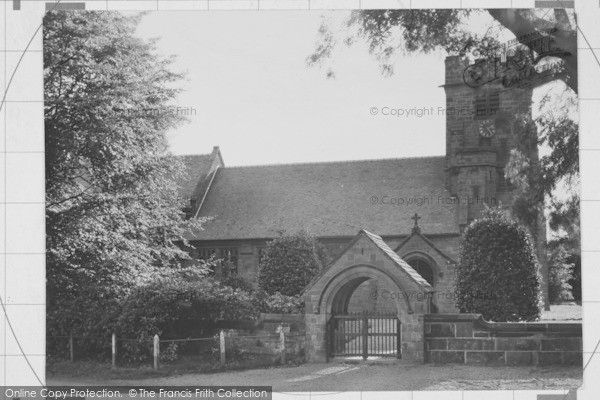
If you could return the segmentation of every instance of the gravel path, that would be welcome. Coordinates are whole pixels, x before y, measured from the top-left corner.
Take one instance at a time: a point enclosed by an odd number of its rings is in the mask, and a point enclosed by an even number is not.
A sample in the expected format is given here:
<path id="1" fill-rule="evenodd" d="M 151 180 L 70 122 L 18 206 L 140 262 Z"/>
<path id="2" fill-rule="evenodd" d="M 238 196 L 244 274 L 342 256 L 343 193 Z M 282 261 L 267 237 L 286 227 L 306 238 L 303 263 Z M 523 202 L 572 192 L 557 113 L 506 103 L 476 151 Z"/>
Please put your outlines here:
<path id="1" fill-rule="evenodd" d="M 582 382 L 582 368 L 564 367 L 539 368 L 535 367 L 484 367 L 460 365 L 410 365 L 397 362 L 372 364 L 358 363 L 305 364 L 301 366 L 214 373 L 210 374 L 189 374 L 131 381 L 112 380 L 100 382 L 87 379 L 75 380 L 58 377 L 48 377 L 48 384 L 57 385 L 91 384 L 132 385 L 204 385 L 260 385 L 273 386 L 274 391 L 351 391 L 406 390 L 465 390 L 488 389 L 567 389 L 579 387 Z"/>

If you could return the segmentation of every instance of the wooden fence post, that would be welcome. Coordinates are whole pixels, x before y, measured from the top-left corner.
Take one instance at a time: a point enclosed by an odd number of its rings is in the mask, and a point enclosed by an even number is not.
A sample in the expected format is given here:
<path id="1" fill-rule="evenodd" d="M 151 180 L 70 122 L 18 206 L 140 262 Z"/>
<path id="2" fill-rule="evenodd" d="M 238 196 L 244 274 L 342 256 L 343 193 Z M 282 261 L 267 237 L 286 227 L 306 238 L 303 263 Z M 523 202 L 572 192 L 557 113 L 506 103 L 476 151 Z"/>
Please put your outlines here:
<path id="1" fill-rule="evenodd" d="M 112 367 L 115 368 L 116 366 L 116 335 L 113 331 L 112 336 Z"/>
<path id="2" fill-rule="evenodd" d="M 153 349 L 154 365 L 154 369 L 157 370 L 159 366 L 159 365 L 160 343 L 158 334 L 154 335 Z"/>
<path id="3" fill-rule="evenodd" d="M 223 330 L 221 330 L 219 335 L 220 343 L 220 362 L 221 366 L 225 366 L 226 361 L 225 348 L 225 335 Z"/>
<path id="4" fill-rule="evenodd" d="M 280 348 L 281 352 L 280 355 L 281 359 L 281 363 L 282 365 L 285 364 L 286 357 L 285 350 L 285 333 L 283 328 L 281 325 L 280 330 Z"/>
<path id="5" fill-rule="evenodd" d="M 70 334 L 69 339 L 69 351 L 70 361 L 73 362 L 74 360 L 74 349 L 73 338 L 72 334 Z"/>

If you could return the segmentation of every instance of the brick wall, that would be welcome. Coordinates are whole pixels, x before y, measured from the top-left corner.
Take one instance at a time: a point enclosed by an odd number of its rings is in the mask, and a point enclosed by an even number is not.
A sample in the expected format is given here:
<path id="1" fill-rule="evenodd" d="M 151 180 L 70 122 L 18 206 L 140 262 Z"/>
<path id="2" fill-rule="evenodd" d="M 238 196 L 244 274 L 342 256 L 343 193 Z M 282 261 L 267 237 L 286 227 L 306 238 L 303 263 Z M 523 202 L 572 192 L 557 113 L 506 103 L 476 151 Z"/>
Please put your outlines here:
<path id="1" fill-rule="evenodd" d="M 580 323 L 488 323 L 478 314 L 431 314 L 425 316 L 425 362 L 438 363 L 450 363 L 484 365 L 582 365 L 582 328 Z"/>

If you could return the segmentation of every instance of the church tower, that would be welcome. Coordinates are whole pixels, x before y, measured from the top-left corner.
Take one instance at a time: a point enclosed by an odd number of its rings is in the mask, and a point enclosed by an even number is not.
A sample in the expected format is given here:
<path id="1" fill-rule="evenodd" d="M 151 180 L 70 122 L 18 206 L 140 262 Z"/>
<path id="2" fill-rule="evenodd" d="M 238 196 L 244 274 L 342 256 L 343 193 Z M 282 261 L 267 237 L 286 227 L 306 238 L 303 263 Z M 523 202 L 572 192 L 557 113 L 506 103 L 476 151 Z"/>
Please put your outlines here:
<path id="1" fill-rule="evenodd" d="M 469 67 L 468 60 L 463 60 L 458 56 L 446 57 L 445 63 L 446 71 L 444 88 L 446 93 L 446 187 L 459 203 L 458 223 L 462 231 L 470 221 L 478 217 L 486 204 L 490 206 L 512 207 L 514 199 L 514 188 L 504 178 L 504 169 L 509 159 L 510 150 L 517 146 L 518 137 L 512 130 L 512 118 L 517 113 L 530 112 L 532 90 L 528 88 L 505 88 L 501 79 L 491 80 L 477 68 Z"/>
<path id="2" fill-rule="evenodd" d="M 512 208 L 517 194 L 515 188 L 504 178 L 506 165 L 509 160 L 510 150 L 518 147 L 519 135 L 513 128 L 515 114 L 531 112 L 532 94 L 531 85 L 505 85 L 501 75 L 496 73 L 503 68 L 498 59 L 482 64 L 470 65 L 467 60 L 463 60 L 457 55 L 445 59 L 446 74 L 444 87 L 446 95 L 446 188 L 459 202 L 457 222 L 461 231 L 474 219 L 480 216 L 485 205 Z M 549 309 L 548 270 L 546 248 L 546 223 L 542 213 L 539 217 L 537 226 L 532 234 L 536 237 L 536 253 L 541 266 L 542 283 L 542 292 L 546 309 Z M 536 146 L 529 158 L 535 162 L 540 158 Z"/>

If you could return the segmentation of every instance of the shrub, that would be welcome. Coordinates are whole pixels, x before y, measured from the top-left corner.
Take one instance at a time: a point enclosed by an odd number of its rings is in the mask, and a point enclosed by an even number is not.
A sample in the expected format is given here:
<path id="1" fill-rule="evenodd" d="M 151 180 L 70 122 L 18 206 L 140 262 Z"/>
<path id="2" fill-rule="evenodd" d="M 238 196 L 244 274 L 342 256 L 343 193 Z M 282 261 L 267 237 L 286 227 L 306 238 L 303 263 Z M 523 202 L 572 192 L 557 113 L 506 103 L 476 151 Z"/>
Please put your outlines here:
<path id="1" fill-rule="evenodd" d="M 287 296 L 296 296 L 301 294 L 310 281 L 323 267 L 327 262 L 327 256 L 324 247 L 311 235 L 304 231 L 291 235 L 283 235 L 268 243 L 260 263 L 258 277 L 258 282 L 261 289 L 270 294 L 280 293 Z"/>
<path id="2" fill-rule="evenodd" d="M 245 279 L 241 277 L 233 276 L 229 276 L 222 279 L 221 282 L 222 285 L 230 287 L 234 289 L 238 289 L 247 292 L 253 291 L 252 285 Z"/>
<path id="3" fill-rule="evenodd" d="M 257 312 L 249 294 L 220 284 L 212 278 L 205 278 L 199 281 L 188 281 L 184 279 L 158 279 L 133 291 L 124 302 L 121 314 L 117 321 L 117 332 L 120 337 L 133 338 L 135 342 L 127 342 L 124 356 L 128 362 L 140 362 L 150 359 L 153 335 L 158 334 L 163 339 L 171 339 L 202 336 L 211 333 L 203 331 L 220 321 L 251 319 L 257 317 Z"/>
<path id="4" fill-rule="evenodd" d="M 513 221 L 499 209 L 487 209 L 481 218 L 473 221 L 466 229 L 463 235 L 460 254 L 460 263 L 457 269 L 456 286 L 457 305 L 462 312 L 481 313 L 485 319 L 496 321 L 530 321 L 539 318 L 541 302 L 539 265 L 532 240 L 527 230 Z"/>
<path id="5" fill-rule="evenodd" d="M 179 347 L 176 342 L 171 342 L 163 349 L 161 349 L 160 354 L 160 362 L 163 363 L 169 363 L 177 360 L 178 358 L 178 347 Z"/>
<path id="6" fill-rule="evenodd" d="M 253 296 L 255 308 L 264 313 L 278 313 L 285 314 L 304 313 L 304 300 L 302 296 L 286 296 L 278 292 L 272 295 L 268 295 L 265 291 L 256 291 Z"/>

